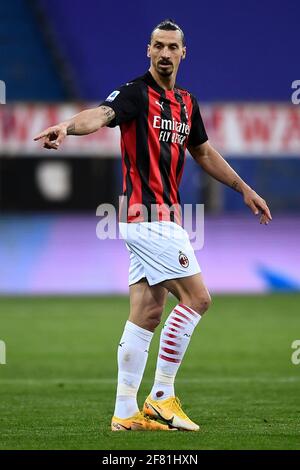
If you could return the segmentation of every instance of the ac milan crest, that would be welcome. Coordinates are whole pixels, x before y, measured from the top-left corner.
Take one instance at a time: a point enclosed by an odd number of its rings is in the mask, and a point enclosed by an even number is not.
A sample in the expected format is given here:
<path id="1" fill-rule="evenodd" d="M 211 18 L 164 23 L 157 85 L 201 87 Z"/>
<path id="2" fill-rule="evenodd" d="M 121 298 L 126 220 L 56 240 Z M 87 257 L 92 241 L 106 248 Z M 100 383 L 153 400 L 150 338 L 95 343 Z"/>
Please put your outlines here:
<path id="1" fill-rule="evenodd" d="M 183 252 L 179 251 L 179 263 L 180 263 L 182 267 L 187 268 L 189 265 L 189 260 L 188 258 Z"/>

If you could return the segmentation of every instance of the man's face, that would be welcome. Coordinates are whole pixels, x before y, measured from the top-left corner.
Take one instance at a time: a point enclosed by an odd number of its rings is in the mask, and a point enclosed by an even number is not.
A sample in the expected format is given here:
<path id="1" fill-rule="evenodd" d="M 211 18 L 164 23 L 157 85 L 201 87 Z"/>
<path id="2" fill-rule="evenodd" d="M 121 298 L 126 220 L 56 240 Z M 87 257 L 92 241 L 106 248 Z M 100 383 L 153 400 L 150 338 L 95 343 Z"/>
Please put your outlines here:
<path id="1" fill-rule="evenodd" d="M 173 31 L 168 31 L 157 29 L 153 33 L 151 43 L 148 47 L 147 55 L 151 60 L 151 64 L 159 75 L 163 77 L 171 76 L 174 72 L 176 76 L 181 59 L 186 57 L 186 49 L 183 45 L 180 31 L 177 30 Z"/>

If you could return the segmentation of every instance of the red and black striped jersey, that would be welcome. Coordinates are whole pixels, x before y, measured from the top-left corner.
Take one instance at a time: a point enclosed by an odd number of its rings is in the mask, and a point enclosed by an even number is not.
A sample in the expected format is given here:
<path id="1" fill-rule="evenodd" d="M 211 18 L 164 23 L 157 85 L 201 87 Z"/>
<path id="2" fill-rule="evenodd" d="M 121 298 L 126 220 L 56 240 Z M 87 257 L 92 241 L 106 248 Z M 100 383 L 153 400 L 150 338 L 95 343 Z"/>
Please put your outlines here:
<path id="1" fill-rule="evenodd" d="M 180 198 L 178 190 L 183 171 L 185 159 L 185 153 L 187 145 L 196 146 L 203 143 L 207 140 L 207 136 L 197 101 L 189 92 L 175 85 L 173 90 L 167 91 L 160 87 L 149 72 L 130 82 L 111 93 L 101 105 L 109 106 L 115 111 L 115 117 L 108 127 L 120 126 L 121 134 L 122 165 L 123 173 L 123 199 L 120 209 L 120 222 L 136 222 L 164 220 L 177 222 L 181 225 L 181 217 Z"/>

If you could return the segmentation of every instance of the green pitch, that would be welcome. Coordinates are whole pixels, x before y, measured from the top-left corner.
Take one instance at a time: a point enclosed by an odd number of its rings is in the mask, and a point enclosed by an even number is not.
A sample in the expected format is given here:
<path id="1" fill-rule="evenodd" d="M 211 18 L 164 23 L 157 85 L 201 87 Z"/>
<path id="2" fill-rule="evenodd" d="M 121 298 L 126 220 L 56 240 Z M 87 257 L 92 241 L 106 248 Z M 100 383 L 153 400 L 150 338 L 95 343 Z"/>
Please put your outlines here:
<path id="1" fill-rule="evenodd" d="M 0 449 L 7 449 L 207 449 L 300 449 L 300 365 L 293 365 L 291 361 L 293 340 L 300 339 L 300 294 L 250 297 L 215 297 L 210 311 L 197 327 L 178 375 L 177 395 L 182 399 L 184 409 L 193 420 L 200 423 L 202 431 L 198 433 L 179 432 L 175 433 L 111 433 L 110 421 L 113 410 L 116 384 L 116 349 L 128 312 L 128 299 L 119 297 L 107 298 L 0 298 L 0 340 L 6 341 L 7 365 L 0 365 Z M 139 395 L 141 406 L 152 384 L 159 336 L 158 330 L 151 348 L 143 385 Z M 174 303 L 170 298 L 169 310 Z"/>

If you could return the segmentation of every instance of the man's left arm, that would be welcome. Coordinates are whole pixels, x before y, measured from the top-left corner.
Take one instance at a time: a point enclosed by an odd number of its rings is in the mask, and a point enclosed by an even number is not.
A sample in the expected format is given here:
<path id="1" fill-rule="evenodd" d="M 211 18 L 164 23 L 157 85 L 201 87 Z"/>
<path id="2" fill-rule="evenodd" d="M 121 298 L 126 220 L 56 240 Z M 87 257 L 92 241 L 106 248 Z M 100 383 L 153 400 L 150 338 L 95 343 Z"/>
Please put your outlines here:
<path id="1" fill-rule="evenodd" d="M 265 200 L 258 195 L 252 188 L 248 186 L 217 151 L 212 147 L 208 141 L 207 141 L 197 146 L 193 146 L 189 145 L 188 148 L 191 154 L 196 161 L 202 168 L 204 171 L 214 178 L 242 194 L 246 205 L 250 208 L 255 215 L 261 214 L 260 223 L 267 225 L 272 219 L 271 213 Z"/>

